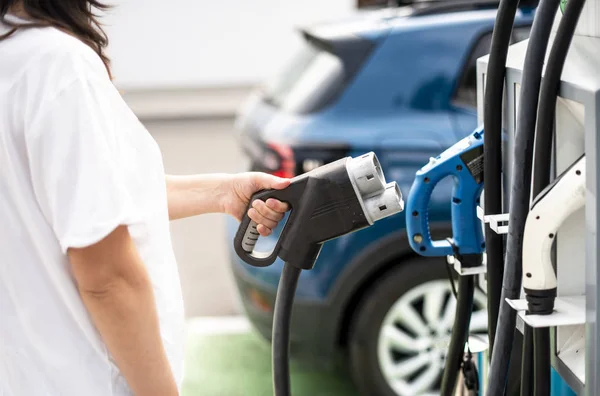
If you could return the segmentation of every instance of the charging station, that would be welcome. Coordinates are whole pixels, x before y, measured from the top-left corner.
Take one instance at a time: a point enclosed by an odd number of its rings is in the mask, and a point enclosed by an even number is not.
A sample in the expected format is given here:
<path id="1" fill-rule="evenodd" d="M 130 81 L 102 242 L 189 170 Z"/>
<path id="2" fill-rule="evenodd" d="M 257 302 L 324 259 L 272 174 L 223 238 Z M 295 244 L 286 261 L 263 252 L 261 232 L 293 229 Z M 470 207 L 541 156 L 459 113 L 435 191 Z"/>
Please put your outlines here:
<path id="1" fill-rule="evenodd" d="M 597 370 L 597 362 L 600 332 L 597 326 L 599 310 L 600 293 L 598 289 L 597 254 L 598 204 L 597 189 L 599 141 L 597 137 L 600 125 L 600 1 L 588 0 L 583 9 L 565 62 L 559 87 L 556 114 L 552 161 L 553 175 L 560 175 L 584 154 L 587 161 L 584 174 L 586 190 L 584 207 L 573 212 L 562 224 L 556 234 L 553 251 L 557 281 L 556 292 L 557 296 L 552 315 L 527 315 L 527 302 L 524 297 L 508 302 L 518 312 L 517 327 L 523 333 L 524 323 L 533 328 L 549 328 L 551 336 L 552 395 L 563 395 L 576 394 L 600 395 L 600 382 Z M 529 39 L 511 46 L 507 57 L 505 81 L 505 107 L 503 122 L 506 138 L 503 149 L 503 191 L 504 212 L 508 211 L 513 153 L 525 56 Z M 479 58 L 477 67 L 478 107 L 479 122 L 483 123 L 484 86 L 489 57 Z M 509 217 L 504 213 L 499 213 L 491 219 L 504 227 L 496 227 L 497 232 L 506 232 Z M 554 20 L 548 48 L 553 44 L 558 26 L 563 15 L 559 9 Z M 479 359 L 483 364 L 488 359 Z"/>

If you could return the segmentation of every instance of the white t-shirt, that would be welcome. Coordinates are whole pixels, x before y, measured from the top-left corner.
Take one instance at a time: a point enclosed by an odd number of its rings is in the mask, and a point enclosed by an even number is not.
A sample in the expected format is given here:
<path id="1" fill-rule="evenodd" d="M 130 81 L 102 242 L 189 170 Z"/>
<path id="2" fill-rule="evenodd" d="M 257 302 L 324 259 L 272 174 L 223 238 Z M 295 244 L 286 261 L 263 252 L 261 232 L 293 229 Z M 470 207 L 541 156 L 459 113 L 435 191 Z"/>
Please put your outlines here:
<path id="1" fill-rule="evenodd" d="M 164 168 L 157 144 L 124 102 L 110 80 L 102 62 L 92 49 L 71 36 L 52 28 L 21 29 L 8 39 L 0 42 L 0 396 L 122 396 L 132 394 L 101 339 L 79 295 L 66 255 L 67 248 L 88 246 L 101 240 L 121 224 L 128 225 L 130 233 L 149 272 L 155 295 L 163 342 L 177 380 L 181 383 L 183 371 L 183 350 L 184 312 L 179 277 L 170 237 Z M 6 26 L 0 25 L 0 34 L 6 31 Z"/>

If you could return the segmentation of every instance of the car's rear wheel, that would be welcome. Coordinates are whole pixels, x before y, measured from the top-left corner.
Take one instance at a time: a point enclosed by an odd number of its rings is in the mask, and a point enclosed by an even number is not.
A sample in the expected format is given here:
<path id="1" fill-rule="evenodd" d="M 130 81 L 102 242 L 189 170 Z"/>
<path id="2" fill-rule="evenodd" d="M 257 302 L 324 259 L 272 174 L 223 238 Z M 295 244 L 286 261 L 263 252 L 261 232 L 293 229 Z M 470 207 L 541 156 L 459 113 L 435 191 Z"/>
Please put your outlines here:
<path id="1" fill-rule="evenodd" d="M 349 349 L 353 377 L 363 395 L 376 396 L 405 396 L 438 395 L 444 363 L 453 323 L 456 304 L 448 278 L 445 260 L 441 258 L 423 259 L 418 258 L 403 263 L 387 272 L 373 284 L 359 303 L 352 320 L 349 337 Z M 487 326 L 486 298 L 478 288 L 475 297 L 475 306 L 470 329 L 471 333 L 485 334 Z"/>

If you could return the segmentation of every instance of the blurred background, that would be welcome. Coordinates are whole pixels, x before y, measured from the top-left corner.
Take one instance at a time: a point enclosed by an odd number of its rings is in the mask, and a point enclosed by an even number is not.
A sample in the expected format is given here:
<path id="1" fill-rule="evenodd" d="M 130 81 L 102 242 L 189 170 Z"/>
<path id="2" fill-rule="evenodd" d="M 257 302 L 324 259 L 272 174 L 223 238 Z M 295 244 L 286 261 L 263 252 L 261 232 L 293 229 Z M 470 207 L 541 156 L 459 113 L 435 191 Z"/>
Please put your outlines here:
<path id="1" fill-rule="evenodd" d="M 495 0 L 406 2 L 367 0 L 264 0 L 194 1 L 120 0 L 105 18 L 115 82 L 130 106 L 160 144 L 168 174 L 262 171 L 290 178 L 336 159 L 375 151 L 388 180 L 397 181 L 406 197 L 416 171 L 430 159 L 472 131 L 476 125 L 476 59 L 488 53 L 497 4 Z M 302 273 L 292 325 L 293 393 L 298 396 L 382 395 L 397 396 L 435 395 L 438 391 L 455 308 L 444 260 L 418 257 L 409 249 L 403 213 L 360 232 L 326 243 L 314 270 Z M 181 277 L 188 320 L 186 370 L 183 396 L 260 396 L 272 394 L 269 339 L 275 293 L 282 262 L 261 270 L 247 266 L 231 250 L 237 222 L 220 215 L 207 215 L 172 222 L 172 237 Z M 450 184 L 440 184 L 433 194 L 429 210 L 435 236 L 450 235 Z M 471 331 L 485 337 L 487 322 L 484 293 L 478 290 Z M 528 37 L 532 15 L 519 10 L 513 42 Z M 272 249 L 281 229 L 268 238 L 261 238 L 258 248 Z"/>

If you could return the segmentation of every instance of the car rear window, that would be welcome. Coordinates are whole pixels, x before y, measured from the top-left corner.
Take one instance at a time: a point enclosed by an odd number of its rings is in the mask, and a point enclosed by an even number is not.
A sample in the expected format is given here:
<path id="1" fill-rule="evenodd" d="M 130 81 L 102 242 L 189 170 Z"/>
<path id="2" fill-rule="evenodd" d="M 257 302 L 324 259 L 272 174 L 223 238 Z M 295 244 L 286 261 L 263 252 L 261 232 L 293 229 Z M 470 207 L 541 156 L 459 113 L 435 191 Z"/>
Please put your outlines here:
<path id="1" fill-rule="evenodd" d="M 492 32 L 487 32 L 479 37 L 471 49 L 468 61 L 465 66 L 453 99 L 453 103 L 458 106 L 476 109 L 477 101 L 477 82 L 476 71 L 477 59 L 485 55 L 489 54 L 491 44 Z M 531 26 L 518 26 L 513 29 L 511 40 L 511 44 L 519 42 L 528 38 Z"/>
<path id="2" fill-rule="evenodd" d="M 316 111 L 327 105 L 344 83 L 345 77 L 344 63 L 341 59 L 332 53 L 324 50 L 304 38 L 294 55 L 277 75 L 263 86 L 263 93 L 266 101 L 290 113 L 308 113 Z"/>

